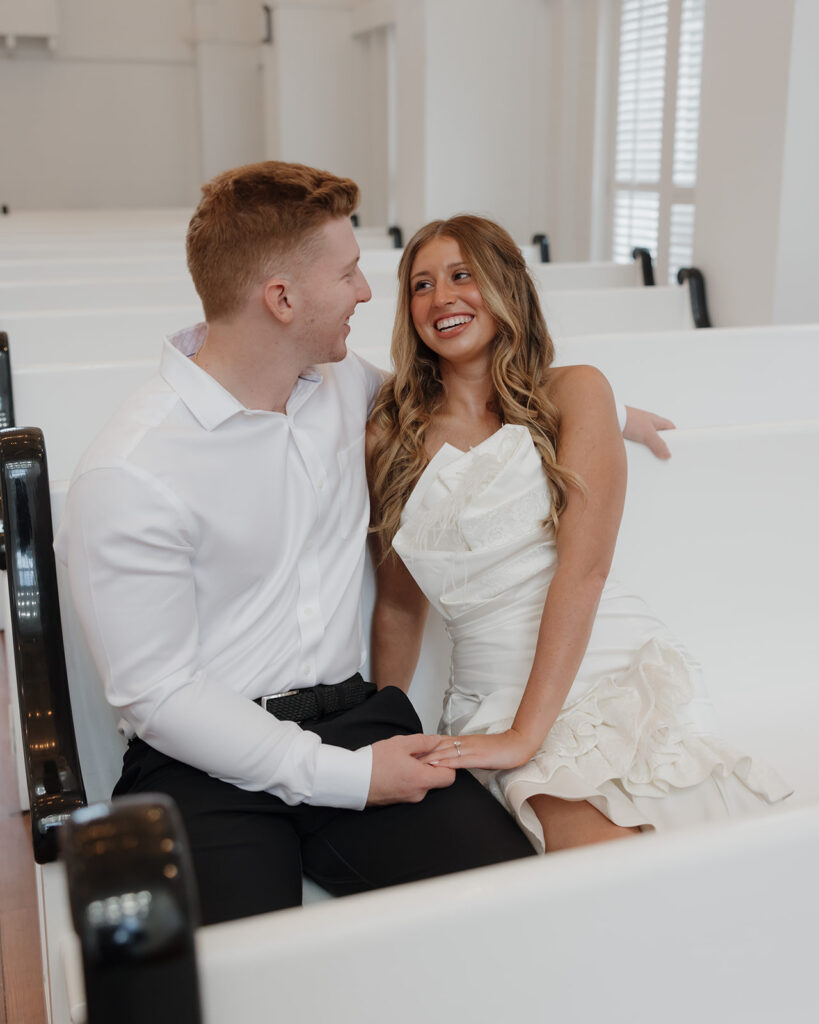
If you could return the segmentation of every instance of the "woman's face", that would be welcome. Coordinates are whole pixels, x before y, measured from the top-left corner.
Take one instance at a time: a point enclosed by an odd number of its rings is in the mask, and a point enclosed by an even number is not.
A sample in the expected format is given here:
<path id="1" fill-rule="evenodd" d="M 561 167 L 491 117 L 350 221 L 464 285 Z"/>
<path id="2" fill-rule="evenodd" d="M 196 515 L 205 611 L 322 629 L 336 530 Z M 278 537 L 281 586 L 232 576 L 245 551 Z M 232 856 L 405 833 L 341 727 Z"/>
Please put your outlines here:
<path id="1" fill-rule="evenodd" d="M 410 311 L 417 334 L 441 359 L 456 364 L 482 359 L 488 363 L 489 347 L 497 331 L 496 322 L 487 310 L 469 267 L 464 261 L 459 245 L 453 238 L 437 237 L 420 248 L 410 270 Z"/>

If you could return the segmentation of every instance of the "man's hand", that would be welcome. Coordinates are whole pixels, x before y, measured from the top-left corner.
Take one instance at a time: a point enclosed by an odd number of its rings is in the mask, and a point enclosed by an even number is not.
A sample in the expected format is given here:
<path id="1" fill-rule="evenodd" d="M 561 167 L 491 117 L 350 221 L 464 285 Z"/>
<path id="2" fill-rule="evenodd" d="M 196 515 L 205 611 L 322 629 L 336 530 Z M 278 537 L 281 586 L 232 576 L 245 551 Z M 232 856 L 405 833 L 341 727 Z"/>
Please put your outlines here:
<path id="1" fill-rule="evenodd" d="M 657 431 L 675 429 L 674 423 L 667 419 L 651 412 L 626 405 L 626 423 L 623 432 L 624 438 L 646 445 L 659 459 L 668 459 L 672 456 L 669 449 Z"/>
<path id="2" fill-rule="evenodd" d="M 421 801 L 430 789 L 446 788 L 455 781 L 455 773 L 451 768 L 427 766 L 420 759 L 437 747 L 443 737 L 418 734 L 409 736 L 397 736 L 374 743 L 372 747 L 373 755 L 372 774 L 367 802 L 367 806 L 401 803 L 416 803 Z"/>

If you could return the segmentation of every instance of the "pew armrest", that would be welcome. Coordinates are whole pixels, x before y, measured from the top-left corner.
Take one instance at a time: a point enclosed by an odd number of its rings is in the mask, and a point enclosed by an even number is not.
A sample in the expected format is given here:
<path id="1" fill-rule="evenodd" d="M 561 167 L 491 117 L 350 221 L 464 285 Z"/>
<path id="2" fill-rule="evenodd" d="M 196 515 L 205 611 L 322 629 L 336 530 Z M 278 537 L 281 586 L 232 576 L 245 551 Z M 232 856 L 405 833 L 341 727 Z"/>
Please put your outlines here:
<path id="1" fill-rule="evenodd" d="M 12 428 L 0 431 L 0 485 L 5 526 L 11 629 L 18 689 L 23 748 L 30 805 L 34 853 L 37 863 L 46 863 L 57 858 L 57 831 L 73 811 L 87 804 L 73 725 L 60 620 L 46 454 L 42 434 L 38 429 Z"/>
<path id="2" fill-rule="evenodd" d="M 181 820 L 172 800 L 162 794 L 123 797 L 110 803 L 93 804 L 75 813 L 61 831 L 61 855 L 65 862 L 72 921 L 80 941 L 88 1023 L 142 1019 L 155 1024 L 202 1024 L 194 939 L 198 915 L 192 865 Z"/>
<path id="3" fill-rule="evenodd" d="M 699 269 L 693 267 L 689 268 L 682 268 L 678 271 L 677 278 L 679 285 L 688 280 L 692 317 L 696 328 L 710 328 L 712 325 L 708 309 L 706 297 L 704 276 Z"/>

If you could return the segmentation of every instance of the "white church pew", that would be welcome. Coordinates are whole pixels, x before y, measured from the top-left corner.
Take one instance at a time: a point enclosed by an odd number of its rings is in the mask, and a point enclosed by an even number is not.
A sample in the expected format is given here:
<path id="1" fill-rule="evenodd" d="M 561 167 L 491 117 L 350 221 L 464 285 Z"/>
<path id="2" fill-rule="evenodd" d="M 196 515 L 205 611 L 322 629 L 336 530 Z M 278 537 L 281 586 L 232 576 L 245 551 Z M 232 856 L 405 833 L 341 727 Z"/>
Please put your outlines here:
<path id="1" fill-rule="evenodd" d="M 11 361 L 15 370 L 52 363 L 76 364 L 110 361 L 150 359 L 157 363 L 166 335 L 201 320 L 202 313 L 200 305 L 187 304 L 152 307 L 129 306 L 118 309 L 57 310 L 44 313 L 15 313 L 0 316 L 0 329 L 8 333 Z"/>
<path id="2" fill-rule="evenodd" d="M 818 325 L 717 329 L 701 332 L 570 338 L 558 344 L 558 363 L 593 363 L 606 373 L 619 400 L 635 406 L 656 409 L 682 426 L 697 427 L 819 418 L 814 382 L 819 375 L 819 329 Z M 156 372 L 161 348 L 160 332 L 145 331 L 145 358 L 117 358 L 110 342 L 96 345 L 100 357 L 97 362 L 18 364 L 18 346 L 12 346 L 13 384 L 17 423 L 41 426 L 48 438 L 52 479 L 69 478 L 80 455 L 110 415 L 137 386 Z M 388 340 L 376 347 L 356 345 L 357 319 L 372 303 L 353 317 L 350 348 L 382 368 L 389 369 Z M 380 334 L 376 320 L 361 327 L 362 335 Z M 70 354 L 70 343 L 58 346 L 66 357 Z M 387 330 L 386 316 L 380 330 Z"/>
<path id="3" fill-rule="evenodd" d="M 819 403 L 814 382 L 819 378 L 819 325 L 778 325 L 761 327 L 715 328 L 705 331 L 670 331 L 567 337 L 556 342 L 556 365 L 591 364 L 605 372 L 619 401 L 630 405 L 654 410 L 673 420 L 678 427 L 697 427 L 819 418 Z M 368 361 L 389 372 L 391 366 L 388 345 L 357 347 L 355 333 L 351 333 L 350 346 Z"/>
<path id="4" fill-rule="evenodd" d="M 819 325 L 796 326 L 720 329 L 705 332 L 686 332 L 639 336 L 609 336 L 569 339 L 558 346 L 559 361 L 597 364 L 608 376 L 620 401 L 657 410 L 672 418 L 680 428 L 818 419 L 819 410 L 813 382 L 819 377 Z M 85 365 L 40 365 L 13 371 L 17 423 L 41 426 L 48 440 L 50 472 L 58 502 L 82 452 L 123 400 L 156 371 L 159 350 L 156 346 L 156 359 L 125 360 Z M 375 349 L 363 349 L 360 354 L 382 368 L 390 368 L 386 347 Z M 20 781 L 21 806 L 26 807 L 25 784 Z M 771 358 L 775 351 L 777 372 L 772 379 Z"/>
<path id="5" fill-rule="evenodd" d="M 694 330 L 688 287 L 682 286 L 637 288 L 594 288 L 565 291 L 556 290 L 540 295 L 547 325 L 553 338 L 559 341 L 572 336 L 621 332 L 657 332 L 669 330 Z M 395 305 L 392 298 L 374 298 L 369 302 L 359 306 L 351 322 L 351 346 L 361 345 L 366 334 L 368 345 L 375 347 L 391 337 Z"/>
<path id="6" fill-rule="evenodd" d="M 574 335 L 622 332 L 694 329 L 688 288 L 683 286 L 657 286 L 641 288 L 615 288 L 554 290 L 540 294 L 547 325 L 553 337 L 558 340 Z"/>
<path id="7" fill-rule="evenodd" d="M 643 286 L 642 271 L 638 261 L 625 264 L 610 262 L 573 262 L 553 263 L 529 262 L 529 269 L 540 292 L 546 295 L 551 291 L 610 288 L 631 288 Z M 361 264 L 372 290 L 374 298 L 394 298 L 397 291 L 397 274 L 378 270 L 369 271 L 363 252 Z"/>
<path id="8" fill-rule="evenodd" d="M 638 261 L 622 264 L 611 262 L 579 262 L 568 262 L 530 263 L 529 270 L 540 290 L 547 294 L 551 291 L 559 291 L 592 288 L 614 288 L 643 287 L 642 272 Z"/>
<path id="9" fill-rule="evenodd" d="M 724 328 L 696 331 L 636 332 L 567 337 L 556 341 L 556 365 L 589 363 L 599 368 L 608 378 L 616 395 L 628 404 L 661 412 L 679 427 L 695 427 L 819 418 L 816 382 L 819 377 L 819 324 Z"/>
<path id="10" fill-rule="evenodd" d="M 153 257 L 149 255 L 136 256 L 127 254 L 127 246 L 122 246 L 123 254 L 102 259 L 96 259 L 88 257 L 50 258 L 0 259 L 0 284 L 19 282 L 89 278 L 103 278 L 120 280 L 135 277 L 177 277 L 188 273 L 183 253 L 178 257 Z"/>
<path id="11" fill-rule="evenodd" d="M 408 1021 L 418 1014 L 417 998 L 440 1009 L 442 970 L 451 978 L 453 955 L 473 966 L 491 941 L 496 969 L 483 978 L 479 1001 L 459 1003 L 475 1021 L 494 1020 L 499 999 L 515 999 L 516 1012 L 532 1011 L 542 976 L 509 986 L 525 949 L 540 935 L 536 956 L 544 968 L 557 956 L 560 969 L 549 975 L 548 1004 L 562 1015 L 587 971 L 586 953 L 611 943 L 605 985 L 584 993 L 583 1015 L 614 992 L 633 993 L 634 950 L 650 985 L 666 986 L 669 972 L 706 983 L 719 1003 L 739 999 L 744 1020 L 765 1021 L 783 976 L 795 981 L 800 998 L 811 981 L 795 954 L 805 949 L 817 891 L 812 881 L 819 840 L 819 760 L 812 734 L 819 710 L 816 574 L 819 552 L 813 540 L 819 505 L 819 482 L 812 470 L 819 458 L 819 423 L 692 430 L 671 434 L 672 462 L 660 463 L 643 450 L 629 446 L 630 488 L 614 573 L 644 594 L 702 662 L 725 736 L 769 759 L 797 789 L 788 806 L 768 817 L 640 839 L 409 887 L 201 930 L 197 938 L 209 1024 L 227 1020 L 229 1011 L 252 1024 L 271 1008 L 259 1003 L 275 977 L 278 1008 L 307 1005 L 307 1019 L 351 1020 L 362 1005 L 378 1020 L 396 983 L 393 964 L 406 962 L 415 995 L 392 1006 L 391 1019 Z M 429 729 L 434 726 L 447 673 L 447 643 L 439 623 L 432 621 L 411 692 Z M 95 704 L 85 653 L 69 618 L 65 631 L 75 711 Z M 81 1020 L 81 984 L 74 940 L 51 936 L 49 957 L 61 947 L 63 960 L 52 967 L 55 980 L 66 964 L 76 1021 Z M 290 1001 L 304 985 L 298 964 L 338 963 L 344 966 L 311 990 L 305 1005 Z M 40 874 L 50 893 L 43 913 L 65 928 L 59 868 L 49 864 Z M 627 1000 L 629 1020 L 655 1021 L 654 1000 Z M 723 966 L 726 949 L 742 969 L 742 985 Z M 89 727 L 100 738 L 108 708 Z"/>
<path id="12" fill-rule="evenodd" d="M 122 236 L 155 239 L 176 238 L 180 230 L 184 233 L 193 211 L 186 207 L 154 207 L 156 208 L 62 209 L 13 210 L 0 220 L 0 242 L 10 239 L 24 238 L 48 241 L 61 238 L 75 239 L 90 238 L 118 238 Z"/>
<path id="13" fill-rule="evenodd" d="M 78 309 L 115 309 L 122 307 L 199 305 L 199 299 L 189 275 L 185 272 L 176 276 L 164 275 L 137 276 L 122 279 L 101 277 L 26 281 L 0 282 L 0 322 L 7 313 L 43 312 Z"/>
<path id="14" fill-rule="evenodd" d="M 118 245 L 118 252 L 103 259 L 90 256 L 67 255 L 62 258 L 50 257 L 0 258 L 0 283 L 87 278 L 123 279 L 137 277 L 185 276 L 188 272 L 183 248 L 174 256 L 145 253 L 139 255 L 131 254 L 128 241 Z M 396 285 L 398 264 L 402 250 L 364 249 L 361 253 L 360 265 L 366 276 L 383 275 Z"/>
<path id="15" fill-rule="evenodd" d="M 48 364 L 12 372 L 17 424 L 39 426 L 49 439 L 49 467 L 53 480 L 69 479 L 80 456 L 108 419 L 131 393 L 154 374 L 157 368 L 157 360 L 123 361 L 82 365 Z"/>

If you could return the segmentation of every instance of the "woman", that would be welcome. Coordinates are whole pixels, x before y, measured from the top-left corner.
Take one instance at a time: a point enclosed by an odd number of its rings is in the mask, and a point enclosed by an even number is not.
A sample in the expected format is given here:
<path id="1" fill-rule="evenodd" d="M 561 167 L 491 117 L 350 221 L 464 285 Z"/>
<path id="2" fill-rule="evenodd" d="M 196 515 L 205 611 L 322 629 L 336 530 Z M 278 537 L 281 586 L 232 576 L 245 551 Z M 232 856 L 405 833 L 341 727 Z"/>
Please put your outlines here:
<path id="1" fill-rule="evenodd" d="M 368 456 L 379 591 L 373 621 L 372 677 L 381 684 L 408 686 L 417 660 L 428 600 L 443 614 L 453 644 L 452 672 L 440 730 L 446 734 L 428 762 L 471 769 L 516 816 L 538 850 L 553 850 L 626 836 L 632 832 L 740 812 L 786 797 L 788 789 L 774 774 L 715 737 L 698 665 L 638 597 L 608 577 L 624 501 L 627 464 L 611 389 L 602 374 L 589 366 L 551 367 L 554 351 L 531 280 L 518 248 L 504 230 L 483 218 L 463 216 L 427 225 L 409 242 L 399 267 L 399 304 L 391 351 L 396 372 L 381 391 L 368 430 Z"/>

